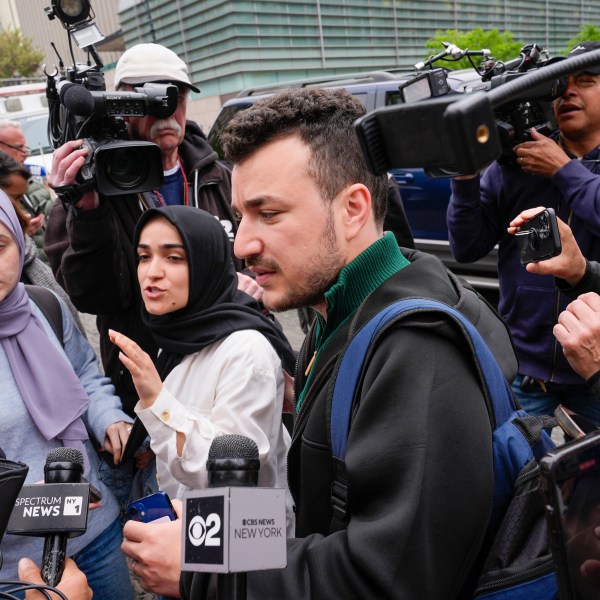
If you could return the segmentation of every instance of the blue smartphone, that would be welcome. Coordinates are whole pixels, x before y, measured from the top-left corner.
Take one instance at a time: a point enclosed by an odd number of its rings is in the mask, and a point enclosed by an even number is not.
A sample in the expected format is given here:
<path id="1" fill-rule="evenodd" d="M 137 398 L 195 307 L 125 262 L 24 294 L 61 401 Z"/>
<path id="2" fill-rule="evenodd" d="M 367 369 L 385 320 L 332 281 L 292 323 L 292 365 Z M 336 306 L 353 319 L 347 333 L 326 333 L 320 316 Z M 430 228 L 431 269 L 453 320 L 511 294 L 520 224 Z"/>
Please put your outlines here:
<path id="1" fill-rule="evenodd" d="M 139 499 L 129 504 L 127 512 L 131 520 L 142 522 L 177 520 L 177 516 L 167 493 L 162 491 L 161 491 Z"/>

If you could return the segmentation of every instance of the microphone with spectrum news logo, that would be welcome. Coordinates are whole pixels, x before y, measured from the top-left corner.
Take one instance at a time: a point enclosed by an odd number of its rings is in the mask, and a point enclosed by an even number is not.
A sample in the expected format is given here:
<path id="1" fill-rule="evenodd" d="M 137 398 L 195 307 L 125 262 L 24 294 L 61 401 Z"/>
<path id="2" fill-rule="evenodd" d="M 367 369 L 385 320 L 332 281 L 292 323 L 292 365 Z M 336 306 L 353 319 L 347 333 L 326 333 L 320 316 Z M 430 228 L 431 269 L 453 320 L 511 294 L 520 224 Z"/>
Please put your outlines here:
<path id="1" fill-rule="evenodd" d="M 84 463 L 84 458 L 81 451 L 70 448 L 58 448 L 48 453 L 44 470 L 44 480 L 46 484 L 53 483 L 80 483 L 82 478 Z M 66 555 L 67 539 L 67 533 L 48 533 L 45 538 L 42 560 L 41 574 L 44 581 L 51 586 L 56 586 L 62 577 Z"/>
<path id="2" fill-rule="evenodd" d="M 48 453 L 44 470 L 44 484 L 25 485 L 16 499 L 6 533 L 34 536 L 45 536 L 41 570 L 42 578 L 48 585 L 55 586 L 59 583 L 63 573 L 66 554 L 67 539 L 81 535 L 86 531 L 91 486 L 82 477 L 84 462 L 83 453 L 78 449 L 59 447 Z"/>

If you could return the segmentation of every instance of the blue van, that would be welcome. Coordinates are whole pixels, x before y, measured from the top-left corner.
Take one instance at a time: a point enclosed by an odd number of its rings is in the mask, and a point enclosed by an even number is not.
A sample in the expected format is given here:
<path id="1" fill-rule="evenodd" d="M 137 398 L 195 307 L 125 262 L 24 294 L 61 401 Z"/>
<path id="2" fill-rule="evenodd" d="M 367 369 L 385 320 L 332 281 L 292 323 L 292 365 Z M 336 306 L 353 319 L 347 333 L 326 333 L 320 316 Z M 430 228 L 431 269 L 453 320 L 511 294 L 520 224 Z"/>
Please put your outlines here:
<path id="1" fill-rule="evenodd" d="M 467 264 L 455 262 L 449 248 L 446 215 L 450 192 L 449 179 L 429 179 L 421 169 L 394 169 L 392 173 L 400 188 L 405 211 L 418 249 L 435 254 L 454 272 L 471 282 L 493 305 L 497 305 L 498 297 L 497 262 L 496 250 L 477 262 Z M 248 107 L 261 98 L 291 87 L 345 88 L 364 104 L 368 111 L 402 102 L 398 86 L 412 77 L 413 73 L 390 71 L 374 71 L 370 72 L 307 79 L 245 89 L 239 92 L 237 96 L 225 102 L 208 135 L 208 141 L 222 159 L 223 153 L 219 140 L 219 134 L 235 113 Z M 471 69 L 448 72 L 448 81 L 452 89 L 460 91 L 475 80 L 477 74 Z"/>

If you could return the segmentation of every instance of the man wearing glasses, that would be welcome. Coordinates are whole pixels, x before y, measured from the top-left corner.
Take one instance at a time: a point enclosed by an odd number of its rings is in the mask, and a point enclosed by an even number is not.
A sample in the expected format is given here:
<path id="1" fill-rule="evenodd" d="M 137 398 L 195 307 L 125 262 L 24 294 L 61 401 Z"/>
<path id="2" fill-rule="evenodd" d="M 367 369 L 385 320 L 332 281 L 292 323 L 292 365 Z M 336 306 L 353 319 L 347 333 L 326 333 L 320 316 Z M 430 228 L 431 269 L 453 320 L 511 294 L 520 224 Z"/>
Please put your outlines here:
<path id="1" fill-rule="evenodd" d="M 43 249 L 46 221 L 53 204 L 49 189 L 31 177 L 27 189 L 20 201 L 22 209 L 31 217 L 27 232 L 35 241 L 40 258 L 47 262 L 47 257 Z M 0 120 L 0 152 L 4 152 L 23 165 L 31 150 L 26 146 L 26 141 L 20 125 L 17 121 Z"/>

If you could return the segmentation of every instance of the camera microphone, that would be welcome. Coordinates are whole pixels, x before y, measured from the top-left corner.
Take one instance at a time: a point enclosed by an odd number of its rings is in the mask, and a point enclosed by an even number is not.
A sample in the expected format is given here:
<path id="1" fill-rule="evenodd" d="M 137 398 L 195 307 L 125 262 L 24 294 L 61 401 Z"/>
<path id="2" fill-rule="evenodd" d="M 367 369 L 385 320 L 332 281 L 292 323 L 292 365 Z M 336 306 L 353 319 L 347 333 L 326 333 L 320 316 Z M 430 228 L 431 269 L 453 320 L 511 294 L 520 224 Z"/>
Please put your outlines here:
<path id="1" fill-rule="evenodd" d="M 172 84 L 156 84 L 148 83 L 141 87 L 136 87 L 134 91 L 119 92 L 91 91 L 84 86 L 77 84 L 65 85 L 60 91 L 60 97 L 63 104 L 69 111 L 78 116 L 87 117 L 93 114 L 100 116 L 143 116 L 148 114 L 158 118 L 166 118 L 173 114 L 177 107 L 178 97 L 178 87 Z"/>
<path id="2" fill-rule="evenodd" d="M 81 85 L 70 83 L 72 84 L 61 87 L 59 93 L 60 99 L 62 103 L 70 112 L 78 116 L 87 117 L 93 113 L 95 104 L 94 99 L 91 92 Z"/>
<path id="3" fill-rule="evenodd" d="M 67 91 L 73 88 L 84 87 L 80 85 L 70 81 L 65 80 L 58 83 L 55 88 L 58 93 L 59 98 L 60 102 L 64 102 L 64 97 Z"/>

